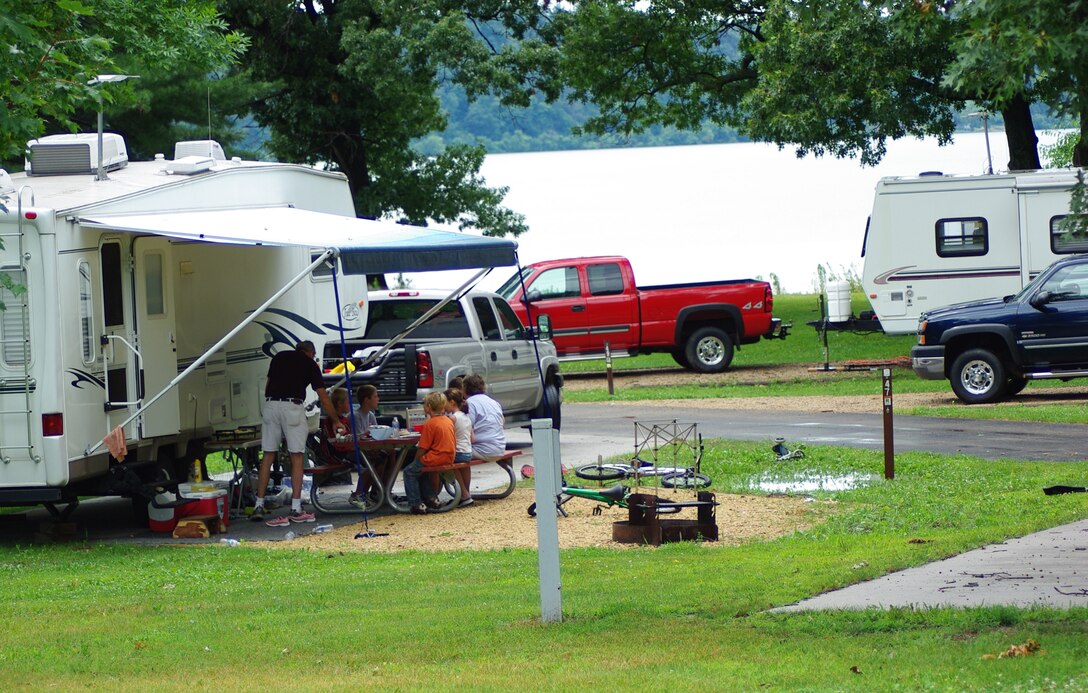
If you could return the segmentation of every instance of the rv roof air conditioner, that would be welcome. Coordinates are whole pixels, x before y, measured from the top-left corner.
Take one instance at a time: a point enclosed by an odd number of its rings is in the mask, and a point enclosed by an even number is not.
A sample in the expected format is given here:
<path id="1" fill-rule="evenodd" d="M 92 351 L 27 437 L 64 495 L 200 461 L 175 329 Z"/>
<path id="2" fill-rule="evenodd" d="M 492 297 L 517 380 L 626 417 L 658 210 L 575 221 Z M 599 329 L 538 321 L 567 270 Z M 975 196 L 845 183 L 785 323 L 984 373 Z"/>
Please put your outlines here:
<path id="1" fill-rule="evenodd" d="M 27 175 L 58 175 L 95 174 L 98 169 L 98 135 L 93 133 L 79 133 L 47 136 L 28 142 L 25 167 Z M 115 133 L 102 133 L 102 148 L 103 170 L 114 171 L 128 165 L 127 147 L 122 136 Z"/>
<path id="2" fill-rule="evenodd" d="M 197 140 L 195 141 L 180 141 L 175 144 L 174 157 L 175 160 L 181 159 L 185 157 L 196 156 L 206 157 L 219 161 L 226 161 L 224 150 L 218 141 L 210 140 Z"/>
<path id="3" fill-rule="evenodd" d="M 215 160 L 206 156 L 185 156 L 168 163 L 165 169 L 169 174 L 184 175 L 191 175 L 207 171 L 215 166 Z"/>

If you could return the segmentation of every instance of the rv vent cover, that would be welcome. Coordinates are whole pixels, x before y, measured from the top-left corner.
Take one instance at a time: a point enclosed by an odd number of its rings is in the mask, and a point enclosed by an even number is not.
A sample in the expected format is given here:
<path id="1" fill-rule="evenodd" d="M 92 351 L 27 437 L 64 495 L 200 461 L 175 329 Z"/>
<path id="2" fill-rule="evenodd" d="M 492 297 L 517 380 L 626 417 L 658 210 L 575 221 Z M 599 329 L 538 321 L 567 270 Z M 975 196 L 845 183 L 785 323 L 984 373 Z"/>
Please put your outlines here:
<path id="1" fill-rule="evenodd" d="M 211 140 L 199 140 L 195 141 L 182 141 L 175 144 L 174 158 L 175 160 L 191 156 L 199 156 L 211 158 L 215 160 L 226 160 L 225 154 L 223 148 L 217 141 Z"/>
<path id="2" fill-rule="evenodd" d="M 12 180 L 6 170 L 0 168 L 0 195 L 5 195 L 14 192 L 15 188 Z"/>
<path id="3" fill-rule="evenodd" d="M 94 174 L 98 168 L 98 135 L 91 133 L 55 135 L 29 141 L 27 148 L 26 170 L 29 175 L 51 175 Z M 114 171 L 127 165 L 128 160 L 126 144 L 120 134 L 112 133 L 102 133 L 102 145 L 103 167 L 105 171 Z"/>
<path id="4" fill-rule="evenodd" d="M 172 174 L 187 175 L 191 175 L 210 170 L 215 164 L 215 160 L 206 156 L 186 156 L 169 163 L 166 167 L 167 171 Z"/>

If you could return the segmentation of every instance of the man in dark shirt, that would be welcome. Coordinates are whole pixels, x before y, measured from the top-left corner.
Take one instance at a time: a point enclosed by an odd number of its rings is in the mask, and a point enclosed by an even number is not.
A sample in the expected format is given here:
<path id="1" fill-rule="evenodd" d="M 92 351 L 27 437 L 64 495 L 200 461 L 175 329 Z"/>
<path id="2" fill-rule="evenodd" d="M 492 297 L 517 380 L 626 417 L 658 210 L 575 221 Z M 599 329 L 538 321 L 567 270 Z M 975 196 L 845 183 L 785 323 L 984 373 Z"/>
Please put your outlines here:
<path id="1" fill-rule="evenodd" d="M 291 463 L 292 495 L 291 515 L 276 517 L 265 523 L 270 526 L 283 526 L 293 522 L 315 522 L 315 515 L 302 511 L 301 498 L 305 444 L 308 432 L 304 403 L 307 385 L 313 388 L 326 412 L 335 421 L 339 420 L 336 410 L 326 392 L 320 370 L 315 361 L 316 346 L 310 341 L 301 341 L 294 350 L 278 352 L 271 360 L 267 377 L 263 411 L 262 446 L 263 454 L 258 483 L 258 493 L 262 494 L 266 491 L 271 469 L 281 442 L 285 440 Z M 265 503 L 263 495 L 258 497 L 252 516 L 253 521 L 264 520 Z M 337 434 L 345 433 L 343 424 L 337 424 Z"/>

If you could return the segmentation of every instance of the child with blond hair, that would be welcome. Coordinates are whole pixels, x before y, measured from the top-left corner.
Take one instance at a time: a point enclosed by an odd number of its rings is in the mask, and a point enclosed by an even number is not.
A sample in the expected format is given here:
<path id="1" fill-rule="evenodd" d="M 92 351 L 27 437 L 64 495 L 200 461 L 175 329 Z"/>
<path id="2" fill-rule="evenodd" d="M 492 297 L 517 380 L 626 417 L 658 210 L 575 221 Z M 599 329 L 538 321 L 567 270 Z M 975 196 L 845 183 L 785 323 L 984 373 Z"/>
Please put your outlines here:
<path id="1" fill-rule="evenodd" d="M 415 459 L 404 468 L 404 485 L 410 512 L 414 514 L 423 514 L 440 507 L 437 498 L 437 493 L 427 468 L 444 466 L 453 463 L 456 455 L 456 436 L 453 421 L 445 415 L 447 398 L 440 392 L 432 392 L 423 399 L 423 409 L 428 418 L 421 428 Z"/>

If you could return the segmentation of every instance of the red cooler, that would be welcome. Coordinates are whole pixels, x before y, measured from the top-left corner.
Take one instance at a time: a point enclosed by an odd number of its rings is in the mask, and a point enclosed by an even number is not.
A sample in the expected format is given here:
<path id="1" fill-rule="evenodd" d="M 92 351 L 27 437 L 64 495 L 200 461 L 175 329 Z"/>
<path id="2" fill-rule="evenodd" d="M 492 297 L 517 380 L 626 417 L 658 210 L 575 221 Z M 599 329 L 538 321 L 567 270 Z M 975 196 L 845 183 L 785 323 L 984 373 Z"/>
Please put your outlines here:
<path id="1" fill-rule="evenodd" d="M 224 529 L 229 524 L 229 510 L 228 493 L 225 488 L 220 488 L 212 483 L 184 483 L 178 485 L 180 499 L 191 500 L 195 502 L 186 503 L 177 507 L 177 519 L 194 516 L 218 516 Z"/>

